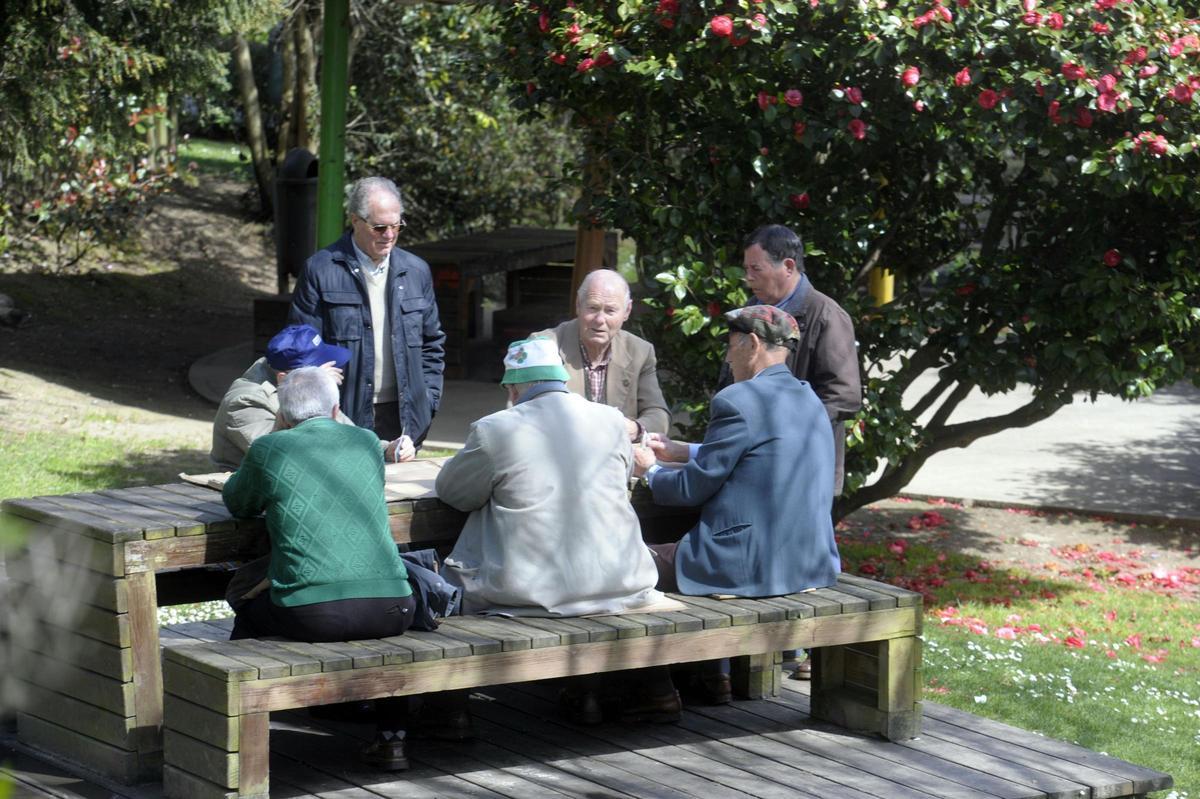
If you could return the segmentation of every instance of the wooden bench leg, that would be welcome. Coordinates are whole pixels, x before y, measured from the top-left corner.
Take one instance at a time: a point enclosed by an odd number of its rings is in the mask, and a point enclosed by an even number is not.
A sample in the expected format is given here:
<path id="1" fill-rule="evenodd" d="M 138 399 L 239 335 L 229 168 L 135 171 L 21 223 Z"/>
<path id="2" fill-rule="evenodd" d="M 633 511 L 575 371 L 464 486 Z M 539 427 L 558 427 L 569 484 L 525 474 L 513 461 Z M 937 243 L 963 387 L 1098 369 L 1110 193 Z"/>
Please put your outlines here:
<path id="1" fill-rule="evenodd" d="M 734 694 L 742 698 L 755 699 L 778 695 L 781 687 L 781 674 L 782 654 L 777 651 L 770 653 L 735 657 L 731 659 L 731 681 Z"/>
<path id="2" fill-rule="evenodd" d="M 919 735 L 921 722 L 920 691 L 920 638 L 902 637 L 869 644 L 820 647 L 812 651 L 813 667 L 811 690 L 811 707 L 813 716 L 853 730 L 878 734 L 890 740 L 908 739 Z"/>

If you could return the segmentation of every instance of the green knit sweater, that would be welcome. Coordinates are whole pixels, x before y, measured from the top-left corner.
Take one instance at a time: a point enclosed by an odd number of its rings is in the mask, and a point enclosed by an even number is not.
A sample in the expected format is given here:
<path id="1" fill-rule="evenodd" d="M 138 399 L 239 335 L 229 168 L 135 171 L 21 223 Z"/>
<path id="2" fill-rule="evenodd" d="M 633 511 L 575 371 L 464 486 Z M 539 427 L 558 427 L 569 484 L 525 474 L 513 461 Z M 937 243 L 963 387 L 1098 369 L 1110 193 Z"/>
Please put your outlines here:
<path id="1" fill-rule="evenodd" d="M 384 492 L 384 468 L 378 439 L 370 430 L 339 424 L 329 418 L 313 418 L 289 429 L 255 439 L 239 468 L 224 485 L 223 499 L 230 512 L 239 519 L 265 512 L 272 550 L 269 571 L 272 602 L 283 607 L 354 598 L 406 597 L 412 593 L 405 568 L 390 535 Z"/>

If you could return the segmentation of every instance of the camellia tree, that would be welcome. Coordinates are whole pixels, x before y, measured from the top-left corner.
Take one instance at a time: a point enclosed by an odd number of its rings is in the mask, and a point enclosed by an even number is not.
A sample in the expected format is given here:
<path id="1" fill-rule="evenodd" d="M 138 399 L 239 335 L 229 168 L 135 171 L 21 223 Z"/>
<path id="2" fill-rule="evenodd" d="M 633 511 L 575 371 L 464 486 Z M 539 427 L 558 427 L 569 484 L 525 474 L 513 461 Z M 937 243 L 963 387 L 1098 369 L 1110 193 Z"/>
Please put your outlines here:
<path id="1" fill-rule="evenodd" d="M 508 51 L 496 60 L 514 82 L 513 100 L 531 113 L 571 111 L 588 133 L 590 190 L 579 212 L 636 238 L 644 270 L 659 280 L 650 327 L 684 408 L 702 413 L 717 374 L 725 330 L 718 312 L 743 303 L 740 240 L 767 220 L 789 224 L 807 240 L 807 270 L 817 287 L 838 299 L 854 318 L 866 376 L 864 409 L 849 430 L 847 493 L 835 510 L 837 516 L 902 489 L 932 454 L 1002 430 L 1042 421 L 1079 394 L 1138 398 L 1195 373 L 1200 305 L 1197 235 L 1200 225 L 1200 26 L 1171 0 L 1090 0 L 1076 3 L 999 0 L 803 0 L 798 4 L 768 0 L 518 0 L 505 8 L 503 35 Z M 951 416 L 972 389 L 995 395 L 1022 383 L 1032 388 L 1031 399 L 1009 413 L 970 421 Z M 864 286 L 879 266 L 896 274 L 895 299 L 873 308 Z M 915 379 L 933 369 L 933 385 Z"/>

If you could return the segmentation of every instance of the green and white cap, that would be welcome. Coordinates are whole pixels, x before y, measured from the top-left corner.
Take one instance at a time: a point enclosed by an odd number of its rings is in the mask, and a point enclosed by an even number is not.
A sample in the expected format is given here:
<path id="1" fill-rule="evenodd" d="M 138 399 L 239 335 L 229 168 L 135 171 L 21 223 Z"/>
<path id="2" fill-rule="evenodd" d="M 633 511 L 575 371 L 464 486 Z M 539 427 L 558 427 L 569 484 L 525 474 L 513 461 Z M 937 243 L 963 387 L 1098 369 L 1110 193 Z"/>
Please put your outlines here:
<path id="1" fill-rule="evenodd" d="M 506 369 L 500 384 L 507 385 L 552 380 L 565 382 L 568 378 L 555 340 L 550 338 L 531 338 L 513 342 L 509 346 L 503 362 Z"/>

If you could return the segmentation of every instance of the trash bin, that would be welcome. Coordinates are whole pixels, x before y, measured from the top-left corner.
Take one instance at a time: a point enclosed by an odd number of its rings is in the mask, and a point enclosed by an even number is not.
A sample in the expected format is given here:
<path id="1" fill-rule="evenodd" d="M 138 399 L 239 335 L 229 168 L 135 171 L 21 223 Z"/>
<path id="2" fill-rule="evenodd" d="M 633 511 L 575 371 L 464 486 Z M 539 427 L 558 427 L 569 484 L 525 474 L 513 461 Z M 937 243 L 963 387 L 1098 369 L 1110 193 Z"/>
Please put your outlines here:
<path id="1" fill-rule="evenodd" d="M 288 152 L 277 172 L 275 183 L 275 231 L 279 293 L 286 293 L 288 289 L 288 277 L 298 277 L 306 261 L 316 250 L 316 234 L 318 159 L 306 149 L 294 148 Z"/>

